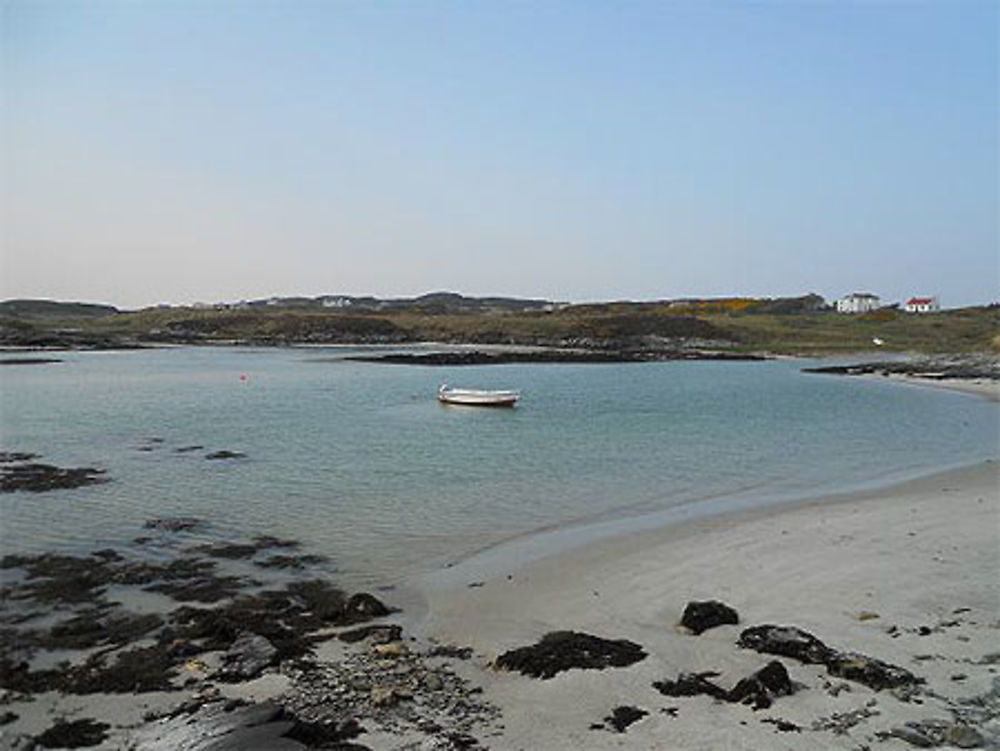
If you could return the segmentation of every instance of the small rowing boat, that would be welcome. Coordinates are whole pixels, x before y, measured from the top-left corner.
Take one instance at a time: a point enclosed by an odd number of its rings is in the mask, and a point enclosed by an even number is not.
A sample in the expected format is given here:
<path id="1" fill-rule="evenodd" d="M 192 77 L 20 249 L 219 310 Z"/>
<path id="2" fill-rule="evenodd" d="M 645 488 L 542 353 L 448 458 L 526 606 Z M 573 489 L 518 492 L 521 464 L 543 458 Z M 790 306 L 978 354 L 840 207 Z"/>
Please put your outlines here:
<path id="1" fill-rule="evenodd" d="M 520 397 L 520 392 L 511 390 L 484 390 L 451 388 L 446 384 L 442 384 L 438 392 L 438 399 L 441 403 L 472 406 L 513 407 Z"/>

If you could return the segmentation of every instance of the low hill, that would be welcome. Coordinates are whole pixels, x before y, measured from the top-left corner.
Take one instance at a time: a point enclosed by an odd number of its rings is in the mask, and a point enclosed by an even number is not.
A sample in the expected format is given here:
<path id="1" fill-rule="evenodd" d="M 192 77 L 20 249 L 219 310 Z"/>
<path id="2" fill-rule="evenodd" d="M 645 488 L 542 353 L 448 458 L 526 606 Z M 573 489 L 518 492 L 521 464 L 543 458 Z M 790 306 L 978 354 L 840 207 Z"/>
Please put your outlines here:
<path id="1" fill-rule="evenodd" d="M 109 305 L 77 302 L 66 302 L 38 299 L 14 299 L 0 302 L 0 315 L 4 315 L 22 318 L 99 318 L 117 314 L 119 309 Z"/>

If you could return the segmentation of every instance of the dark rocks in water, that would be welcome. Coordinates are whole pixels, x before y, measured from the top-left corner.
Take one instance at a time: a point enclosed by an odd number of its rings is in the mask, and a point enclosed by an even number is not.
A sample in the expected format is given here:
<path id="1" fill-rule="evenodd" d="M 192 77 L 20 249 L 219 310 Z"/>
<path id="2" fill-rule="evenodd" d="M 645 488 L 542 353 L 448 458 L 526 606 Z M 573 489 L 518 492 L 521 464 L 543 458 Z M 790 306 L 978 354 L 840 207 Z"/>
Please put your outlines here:
<path id="1" fill-rule="evenodd" d="M 265 638 L 251 632 L 243 632 L 235 640 L 223 656 L 223 665 L 215 677 L 228 682 L 235 682 L 253 678 L 276 661 L 278 649 Z"/>
<path id="2" fill-rule="evenodd" d="M 106 666 L 100 654 L 93 656 L 84 665 L 69 671 L 70 682 L 65 690 L 69 693 L 85 694 L 96 693 L 140 693 L 171 690 L 171 681 L 175 674 L 173 657 L 164 645 L 157 644 L 153 646 L 138 648 L 118 653 L 114 663 Z"/>
<path id="3" fill-rule="evenodd" d="M 106 654 L 100 652 L 92 656 L 82 665 L 35 671 L 31 671 L 27 663 L 0 659 L 0 688 L 25 693 L 40 693 L 53 690 L 69 694 L 118 693 L 137 693 L 171 690 L 171 680 L 175 675 L 172 657 L 163 645 L 156 645 L 118 653 L 113 664 L 105 663 Z"/>
<path id="4" fill-rule="evenodd" d="M 348 597 L 340 590 L 321 580 L 305 582 L 292 582 L 283 590 L 270 590 L 251 595 L 242 595 L 225 605 L 207 609 L 183 607 L 171 614 L 171 625 L 180 639 L 200 641 L 206 649 L 228 649 L 243 631 L 250 631 L 267 639 L 277 650 L 275 662 L 302 657 L 310 651 L 315 640 L 310 634 L 325 627 L 349 625 L 376 616 L 363 613 L 389 614 L 391 610 L 369 595 Z M 351 601 L 366 603 L 364 608 L 350 606 Z"/>
<path id="5" fill-rule="evenodd" d="M 9 724 L 18 720 L 20 716 L 16 713 L 11 711 L 6 711 L 0 714 L 0 727 Z"/>
<path id="6" fill-rule="evenodd" d="M 178 581 L 166 581 L 144 587 L 146 591 L 155 592 L 167 595 L 178 602 L 190 602 L 213 603 L 233 597 L 241 591 L 248 582 L 238 577 L 207 575 L 194 579 Z"/>
<path id="7" fill-rule="evenodd" d="M 204 445 L 188 445 L 184 446 L 178 447 L 175 450 L 176 453 L 186 453 L 203 450 L 204 449 Z"/>
<path id="8" fill-rule="evenodd" d="M 19 585 L 8 587 L 6 594 L 12 600 L 30 600 L 40 603 L 81 603 L 98 600 L 104 593 L 105 587 L 110 581 L 107 563 L 93 558 L 52 554 L 43 554 L 38 556 L 6 555 L 0 561 L 0 569 L 21 568 L 26 572 L 25 582 Z"/>
<path id="9" fill-rule="evenodd" d="M 673 697 L 690 697 L 700 695 L 707 695 L 720 700 L 726 700 L 729 692 L 707 679 L 717 677 L 718 673 L 710 671 L 701 673 L 681 673 L 675 681 L 657 681 L 652 684 L 662 695 Z"/>
<path id="10" fill-rule="evenodd" d="M 628 727 L 649 714 L 648 711 L 636 707 L 628 706 L 620 706 L 613 709 L 611 715 L 604 718 L 605 723 L 619 733 L 624 733 Z"/>
<path id="11" fill-rule="evenodd" d="M 144 527 L 148 529 L 153 529 L 170 532 L 186 532 L 195 531 L 203 528 L 207 525 L 204 521 L 191 517 L 163 517 L 149 520 L 145 522 Z"/>
<path id="12" fill-rule="evenodd" d="M 38 455 L 32 453 L 0 451 L 0 463 L 28 462 L 38 457 Z"/>
<path id="13" fill-rule="evenodd" d="M 682 617 L 681 625 L 691 630 L 695 635 L 699 635 L 705 631 L 720 625 L 729 624 L 738 624 L 739 620 L 737 611 L 722 602 L 711 600 L 709 601 L 692 601 L 687 604 Z"/>
<path id="14" fill-rule="evenodd" d="M 391 364 L 431 366 L 463 366 L 520 363 L 624 363 L 678 360 L 726 360 L 753 361 L 766 360 L 765 356 L 726 351 L 685 349 L 669 350 L 637 348 L 636 349 L 540 349 L 517 351 L 452 351 L 421 354 L 395 353 L 383 355 L 346 357 L 345 360 Z"/>
<path id="15" fill-rule="evenodd" d="M 794 691 L 793 685 L 786 669 L 780 661 L 771 661 L 765 667 L 753 674 L 739 681 L 726 697 L 727 701 L 734 703 L 752 704 L 755 710 L 769 707 L 777 696 L 791 695 Z"/>
<path id="16" fill-rule="evenodd" d="M 624 667 L 642 660 L 647 656 L 641 646 L 625 639 L 610 640 L 580 632 L 568 631 L 559 631 L 546 634 L 537 644 L 511 650 L 499 656 L 494 663 L 497 668 L 517 671 L 523 674 L 548 680 L 563 671 L 575 668 L 600 670 L 610 667 Z"/>
<path id="17" fill-rule="evenodd" d="M 253 542 L 260 550 L 271 548 L 287 548 L 294 549 L 300 547 L 300 543 L 296 540 L 279 538 L 269 535 L 259 535 L 253 538 Z"/>
<path id="18" fill-rule="evenodd" d="M 208 454 L 204 457 L 209 460 L 220 460 L 242 458 L 246 457 L 246 453 L 228 450 L 220 450 Z"/>
<path id="19" fill-rule="evenodd" d="M 213 557 L 233 560 L 250 558 L 258 552 L 258 548 L 256 545 L 243 543 L 213 543 L 211 544 L 201 545 L 193 548 L 194 553 L 195 552 Z"/>
<path id="20" fill-rule="evenodd" d="M 316 565 L 328 562 L 330 560 L 325 556 L 312 554 L 298 555 L 288 555 L 274 554 L 260 560 L 253 561 L 253 565 L 263 568 L 290 569 L 301 570 L 309 566 Z"/>
<path id="21" fill-rule="evenodd" d="M 27 463 L 0 467 L 0 492 L 11 492 L 22 491 L 39 493 L 60 489 L 69 489 L 106 482 L 105 471 L 94 468 L 60 468 L 49 464 Z"/>
<path id="22" fill-rule="evenodd" d="M 903 668 L 857 653 L 843 652 L 830 648 L 815 636 L 795 627 L 765 625 L 748 628 L 742 632 L 737 642 L 739 646 L 767 654 L 774 654 L 793 658 L 804 663 L 825 665 L 829 674 L 861 683 L 877 691 L 887 688 L 897 688 L 916 685 L 924 681 Z"/>
<path id="23" fill-rule="evenodd" d="M 953 379 L 964 380 L 983 379 L 995 381 L 1000 380 L 1000 362 L 988 355 L 970 355 L 924 357 L 911 360 L 873 362 L 802 369 L 806 373 L 813 373 L 854 376 L 859 375 L 902 375 L 932 380 Z"/>
<path id="24" fill-rule="evenodd" d="M 110 729 L 110 725 L 89 719 L 81 719 L 68 722 L 60 720 L 34 739 L 35 744 L 43 748 L 80 748 L 96 746 L 102 743 L 106 737 L 106 731 Z"/>
<path id="25" fill-rule="evenodd" d="M 367 639 L 377 644 L 384 644 L 399 641 L 402 637 L 402 627 L 396 624 L 381 624 L 359 627 L 343 632 L 338 635 L 339 640 L 349 643 L 359 642 Z"/>
<path id="26" fill-rule="evenodd" d="M 76 650 L 87 649 L 99 646 L 128 644 L 160 628 L 165 623 L 161 616 L 151 613 L 140 615 L 129 613 L 108 612 L 105 608 L 93 608 L 54 625 L 46 632 L 34 632 L 22 633 L 19 638 L 32 646 L 37 646 L 50 650 Z"/>

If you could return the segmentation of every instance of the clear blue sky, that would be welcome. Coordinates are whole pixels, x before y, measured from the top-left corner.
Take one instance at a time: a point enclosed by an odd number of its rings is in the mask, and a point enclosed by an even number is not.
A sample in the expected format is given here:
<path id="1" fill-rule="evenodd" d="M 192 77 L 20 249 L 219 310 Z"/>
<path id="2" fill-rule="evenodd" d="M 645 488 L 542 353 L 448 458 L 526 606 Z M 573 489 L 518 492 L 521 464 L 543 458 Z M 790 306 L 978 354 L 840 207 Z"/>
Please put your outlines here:
<path id="1" fill-rule="evenodd" d="M 579 300 L 818 292 L 830 298 L 857 290 L 899 300 L 913 294 L 940 294 L 946 307 L 1000 298 L 998 223 L 998 3 L 994 2 L 492 2 L 412 0 L 408 2 L 2 2 L 3 254 L 0 296 L 106 301 L 123 306 L 323 293 L 410 295 L 435 290 Z"/>

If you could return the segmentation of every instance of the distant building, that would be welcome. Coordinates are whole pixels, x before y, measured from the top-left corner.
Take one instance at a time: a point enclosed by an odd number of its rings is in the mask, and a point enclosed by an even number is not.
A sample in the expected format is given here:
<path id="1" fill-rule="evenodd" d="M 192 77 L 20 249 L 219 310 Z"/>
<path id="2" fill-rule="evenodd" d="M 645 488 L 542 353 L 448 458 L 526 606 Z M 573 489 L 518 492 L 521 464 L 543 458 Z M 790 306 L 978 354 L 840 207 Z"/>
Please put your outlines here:
<path id="1" fill-rule="evenodd" d="M 930 297 L 912 297 L 906 302 L 905 307 L 906 311 L 912 313 L 923 313 L 936 312 L 940 310 L 939 300 L 935 295 Z"/>
<path id="2" fill-rule="evenodd" d="M 332 308 L 339 308 L 350 307 L 352 303 L 351 299 L 342 296 L 340 297 L 329 297 L 321 298 L 323 307 Z"/>
<path id="3" fill-rule="evenodd" d="M 864 313 L 877 309 L 882 306 L 879 296 L 868 293 L 853 293 L 836 301 L 836 310 L 840 313 Z"/>

